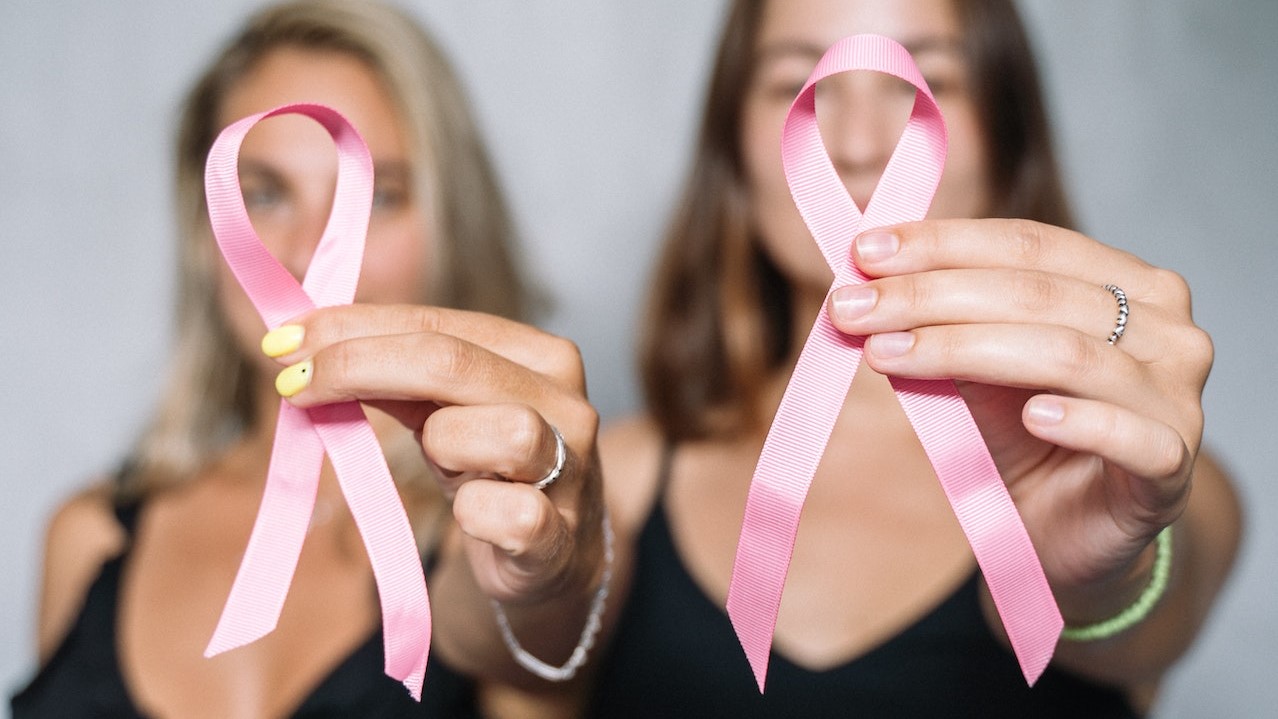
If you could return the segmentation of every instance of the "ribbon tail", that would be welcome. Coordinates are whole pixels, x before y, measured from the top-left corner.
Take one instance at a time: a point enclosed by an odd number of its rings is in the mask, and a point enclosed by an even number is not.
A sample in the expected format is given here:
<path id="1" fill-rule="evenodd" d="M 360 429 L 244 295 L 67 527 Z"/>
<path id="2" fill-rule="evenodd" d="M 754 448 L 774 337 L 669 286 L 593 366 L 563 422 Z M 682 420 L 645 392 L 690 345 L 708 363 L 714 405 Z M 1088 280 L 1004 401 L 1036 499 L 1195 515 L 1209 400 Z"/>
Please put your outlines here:
<path id="1" fill-rule="evenodd" d="M 746 655 L 761 693 L 764 689 L 774 630 L 803 505 L 859 364 L 864 339 L 838 333 L 823 311 L 818 317 L 805 344 L 770 429 L 750 486 L 727 601 L 727 614 Z"/>
<path id="2" fill-rule="evenodd" d="M 431 634 L 430 608 L 421 559 L 407 516 L 375 435 L 358 402 L 344 402 L 310 409 L 311 418 L 329 456 L 369 556 L 378 591 L 382 614 L 386 674 L 402 682 L 416 700 L 421 699 Z"/>
<path id="3" fill-rule="evenodd" d="M 222 614 L 204 655 L 210 657 L 253 642 L 274 630 L 294 574 L 313 510 L 323 458 L 323 447 L 305 412 L 282 401 L 263 498 L 246 551 Z"/>
<path id="4" fill-rule="evenodd" d="M 1027 683 L 1032 687 L 1050 662 L 1064 624 L 1030 537 L 965 402 L 952 381 L 892 378 L 892 382 L 904 411 L 918 435 L 980 567 Z"/>

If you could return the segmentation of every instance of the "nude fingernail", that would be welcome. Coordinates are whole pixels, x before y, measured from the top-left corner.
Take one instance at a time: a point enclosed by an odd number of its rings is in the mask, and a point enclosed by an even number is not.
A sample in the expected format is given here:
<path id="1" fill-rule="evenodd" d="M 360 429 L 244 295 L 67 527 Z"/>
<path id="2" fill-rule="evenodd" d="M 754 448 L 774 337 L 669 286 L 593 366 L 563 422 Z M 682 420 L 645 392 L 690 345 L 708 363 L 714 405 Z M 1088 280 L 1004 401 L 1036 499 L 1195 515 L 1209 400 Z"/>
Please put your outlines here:
<path id="1" fill-rule="evenodd" d="M 913 346 L 915 341 L 914 334 L 907 332 L 895 332 L 874 335 L 868 342 L 871 352 L 876 356 L 883 358 L 893 358 L 905 355 Z"/>
<path id="2" fill-rule="evenodd" d="M 883 261 L 895 255 L 899 249 L 899 241 L 894 233 L 882 231 L 870 231 L 857 237 L 855 243 L 859 257 L 862 261 L 871 262 Z"/>
<path id="3" fill-rule="evenodd" d="M 855 320 L 873 309 L 877 301 L 877 293 L 872 287 L 858 286 L 850 286 L 837 289 L 832 294 L 832 309 L 836 319 L 847 321 Z"/>
<path id="4" fill-rule="evenodd" d="M 1030 400 L 1026 409 L 1026 417 L 1037 425 L 1054 425 L 1060 423 L 1064 417 L 1064 405 L 1054 398 L 1038 397 Z"/>

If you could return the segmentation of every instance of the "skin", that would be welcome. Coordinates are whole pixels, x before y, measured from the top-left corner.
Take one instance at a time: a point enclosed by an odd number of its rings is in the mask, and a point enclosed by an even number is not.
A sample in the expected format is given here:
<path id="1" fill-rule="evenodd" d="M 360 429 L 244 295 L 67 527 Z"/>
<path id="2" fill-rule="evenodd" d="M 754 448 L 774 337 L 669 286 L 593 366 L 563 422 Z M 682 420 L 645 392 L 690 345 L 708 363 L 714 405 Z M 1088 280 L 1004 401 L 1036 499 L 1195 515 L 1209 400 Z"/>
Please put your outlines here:
<path id="1" fill-rule="evenodd" d="M 1202 425 L 1200 394 L 1212 360 L 1210 341 L 1190 320 L 1188 292 L 1181 278 L 1076 233 L 1021 221 L 938 220 L 979 215 L 985 207 L 983 159 L 956 57 L 922 51 L 927 39 L 953 37 L 958 25 L 943 0 L 789 0 L 769 6 L 761 42 L 823 48 L 843 35 L 877 30 L 917 45 L 924 72 L 955 83 L 939 95 L 950 125 L 952 153 L 931 220 L 857 238 L 853 257 L 872 278 L 868 295 L 840 289 L 824 308 L 830 275 L 787 201 L 774 147 L 784 109 L 769 73 L 791 77 L 805 71 L 768 70 L 750 90 L 743 141 L 754 216 L 766 247 L 793 285 L 796 326 L 805 327 L 817 311 L 829 311 L 840 330 L 871 335 L 865 360 L 812 487 L 778 620 L 775 648 L 801 666 L 820 670 L 851 660 L 893 635 L 951 593 L 974 569 L 969 549 L 882 374 L 958 378 L 1038 548 L 1067 622 L 1082 624 L 1108 616 L 1131 601 L 1148 580 L 1151 538 L 1176 519 L 1177 558 L 1169 594 L 1142 626 L 1108 642 L 1060 647 L 1057 663 L 1142 694 L 1153 685 L 1189 642 L 1228 570 L 1239 536 L 1237 505 L 1224 477 L 1199 453 Z M 550 663 L 562 662 L 576 642 L 589 600 L 602 569 L 598 519 L 605 499 L 617 535 L 614 598 L 627 591 L 636 535 L 655 502 L 660 440 L 650 420 L 641 416 L 616 424 L 596 440 L 597 416 L 586 400 L 580 355 L 570 342 L 494 317 L 411 306 L 355 306 L 320 310 L 297 320 L 306 330 L 302 347 L 278 362 L 314 361 L 313 380 L 289 401 L 302 407 L 358 397 L 420 434 L 424 454 L 444 471 L 461 536 L 433 582 L 438 646 L 458 667 L 570 705 L 580 685 L 549 688 L 516 666 L 494 631 L 488 596 L 503 601 L 523 646 Z M 761 435 L 680 446 L 665 499 L 679 552 L 695 580 L 712 600 L 723 603 L 749 479 L 763 441 Z M 824 135 L 850 192 L 862 204 L 904 118 L 890 82 L 853 78 L 823 94 L 838 104 L 822 113 Z M 1104 344 L 1115 312 L 1106 281 L 1128 290 L 1132 328 L 1116 348 Z M 553 465 L 552 423 L 564 433 L 570 455 L 566 472 L 544 493 L 527 486 Z M 768 381 L 768 401 L 774 409 L 789 375 L 782 371 Z M 621 603 L 613 599 L 605 616 L 605 633 Z"/>
<path id="2" fill-rule="evenodd" d="M 383 87 L 361 62 L 343 54 L 275 50 L 227 96 L 222 123 L 288 102 L 313 101 L 336 107 L 352 121 L 371 149 L 379 179 L 356 305 L 318 310 L 294 321 L 305 333 L 298 350 L 270 361 L 259 353 L 262 322 L 227 270 L 219 276 L 219 302 L 240 350 L 264 371 L 256 393 L 261 426 L 190 482 L 147 502 L 124 583 L 119 632 L 121 663 L 130 692 L 139 706 L 155 716 L 276 716 L 288 714 L 328 672 L 376 629 L 380 618 L 368 560 L 328 465 L 321 477 L 318 502 L 339 508 L 308 536 L 277 630 L 255 643 L 207 660 L 201 657 L 238 568 L 260 502 L 279 399 L 271 381 L 282 366 L 313 360 L 312 383 L 288 399 L 301 408 L 359 397 L 384 443 L 391 433 L 411 430 L 451 500 L 455 522 L 446 528 L 431 586 L 435 622 L 432 649 L 463 672 L 509 685 L 545 688 L 512 660 L 498 634 L 489 599 L 501 600 L 523 646 L 552 662 L 564 662 L 578 638 L 559 630 L 565 616 L 584 616 L 602 572 L 602 484 L 595 452 L 599 416 L 586 400 L 582 359 L 574 343 L 515 322 L 475 313 L 399 304 L 420 301 L 431 250 L 424 210 L 414 204 L 404 130 Z M 307 121 L 273 117 L 253 130 L 245 141 L 240 164 L 247 206 L 265 245 L 295 274 L 301 274 L 325 224 L 335 180 L 330 139 Z M 46 661 L 66 634 L 101 563 L 123 550 L 125 537 L 112 515 L 109 490 L 101 485 L 72 498 L 54 515 L 48 533 L 38 637 L 41 658 Z M 567 469 L 545 492 L 530 487 L 555 465 L 554 423 L 568 445 Z M 481 697 L 491 715 L 504 715 L 498 690 Z M 577 685 L 558 686 L 570 700 Z"/>
<path id="3" fill-rule="evenodd" d="M 328 466 L 321 480 L 319 506 L 333 508 L 312 526 L 277 630 L 254 644 L 205 660 L 202 653 L 230 588 L 256 514 L 272 440 L 278 396 L 269 382 L 279 368 L 257 349 L 264 327 L 248 300 L 225 268 L 220 272 L 219 303 L 242 352 L 266 371 L 256 394 L 261 416 L 257 429 L 191 481 L 146 503 L 122 587 L 118 651 L 126 682 L 137 705 L 158 716 L 278 716 L 291 711 L 324 676 L 374 631 L 380 618 L 366 556 Z M 413 302 L 422 296 L 431 243 L 423 210 L 414 203 L 402 122 L 380 81 L 361 61 L 345 55 L 290 49 L 273 50 L 228 93 L 219 117 L 221 124 L 289 102 L 314 101 L 338 108 L 351 120 L 370 146 L 378 176 L 359 300 Z M 297 276 L 303 271 L 325 224 L 335 182 L 336 157 L 326 131 L 305 118 L 285 117 L 265 121 L 248 135 L 241 154 L 242 185 L 250 215 L 266 246 Z M 39 634 L 42 657 L 47 658 L 69 626 L 101 561 L 123 549 L 124 536 L 112 516 L 107 492 L 95 489 L 72 500 L 58 512 L 50 526 Z"/>
<path id="4" fill-rule="evenodd" d="M 985 161 L 962 58 L 950 49 L 961 28 L 945 0 L 789 0 L 768 6 L 759 45 L 765 63 L 746 99 L 742 143 L 753 215 L 764 247 L 791 282 L 796 326 L 802 333 L 818 311 L 827 311 L 841 331 L 868 335 L 867 352 L 812 486 L 778 618 L 774 648 L 799 665 L 818 671 L 850 661 L 896 634 L 948 596 L 975 570 L 972 555 L 884 376 L 956 377 L 1027 525 L 1067 622 L 1078 626 L 1108 617 L 1132 602 L 1149 581 L 1153 536 L 1175 521 L 1176 556 L 1169 592 L 1140 626 L 1104 643 L 1061 643 L 1054 661 L 1063 667 L 1127 689 L 1138 706 L 1147 704 L 1161 676 L 1192 640 L 1230 568 L 1239 541 L 1239 507 L 1225 476 L 1201 451 L 1201 391 L 1212 362 L 1211 340 L 1191 320 L 1188 289 L 1180 277 L 1074 232 L 1024 221 L 952 219 L 980 216 L 988 204 Z M 578 636 L 579 623 L 599 572 L 598 507 L 601 479 L 579 357 L 571 345 L 528 328 L 478 316 L 424 308 L 324 309 L 306 318 L 307 344 L 285 363 L 312 355 L 316 370 L 310 387 L 290 400 L 304 406 L 353 397 L 373 402 L 422 432 L 424 452 L 455 473 L 456 512 L 470 566 L 432 588 L 458 623 L 440 622 L 441 643 L 477 672 L 517 688 L 489 690 L 496 704 L 561 716 L 572 707 L 576 687 L 546 687 L 515 666 L 493 630 L 484 597 L 504 600 L 523 645 L 548 662 L 563 662 Z M 826 303 L 831 275 L 789 202 L 775 145 L 787 103 L 820 51 L 840 37 L 859 32 L 884 32 L 914 47 L 949 122 L 951 152 L 929 221 L 865 233 L 854 242 L 853 258 L 873 280 L 859 288 L 838 288 Z M 680 445 L 664 500 L 681 558 L 702 590 L 717 604 L 725 599 L 746 492 L 764 437 L 760 434 Z M 853 76 L 818 92 L 823 135 L 851 195 L 863 206 L 906 117 L 899 88 L 881 78 Z M 598 438 L 604 494 L 617 536 L 613 596 L 624 596 L 630 580 L 635 539 L 655 500 L 661 441 L 652 421 L 641 416 L 614 424 Z M 568 471 L 544 495 L 524 487 L 552 463 L 549 424 L 563 429 L 571 454 Z M 1108 281 L 1127 290 L 1133 323 L 1118 346 L 1105 344 L 1116 312 Z M 765 411 L 773 412 L 789 377 L 785 369 L 768 380 Z M 444 427 L 478 432 L 445 463 L 445 436 L 465 436 Z M 494 441 L 497 427 L 528 437 L 522 453 Z M 989 631 L 1001 639 L 1001 625 L 985 597 Z M 617 618 L 620 602 L 613 600 L 604 615 L 605 634 Z M 448 626 L 474 628 L 456 636 Z"/>
<path id="5" fill-rule="evenodd" d="M 1201 390 L 1212 361 L 1211 341 L 1190 319 L 1188 290 L 1180 277 L 1073 232 L 1022 221 L 937 220 L 979 216 L 987 204 L 984 157 L 962 56 L 948 48 L 961 30 L 945 0 L 802 0 L 768 5 L 759 42 L 760 70 L 746 100 L 743 138 L 748 186 L 764 248 L 792 283 L 796 329 L 805 333 L 816 311 L 828 311 L 839 330 L 869 336 L 866 355 L 811 489 L 778 618 L 774 648 L 798 664 L 818 671 L 849 661 L 902 630 L 949 594 L 974 568 L 970 552 L 883 375 L 957 379 L 1031 533 L 1067 623 L 1078 626 L 1106 618 L 1132 602 L 1149 580 L 1152 537 L 1176 519 L 1177 558 L 1172 587 L 1155 612 L 1138 628 L 1106 642 L 1060 645 L 1055 663 L 1128 689 L 1138 704 L 1147 703 L 1159 678 L 1188 644 L 1228 571 L 1237 547 L 1240 519 L 1236 498 L 1220 470 L 1201 453 Z M 823 49 L 844 35 L 881 32 L 914 47 L 948 122 L 951 152 L 928 221 L 866 234 L 856 241 L 852 259 L 874 279 L 861 288 L 837 290 L 822 310 L 831 275 L 789 199 L 776 142 L 788 103 Z M 725 600 L 748 481 L 764 437 L 688 444 L 678 448 L 665 501 L 682 559 L 704 592 L 718 604 Z M 832 159 L 854 200 L 864 206 L 909 111 L 895 83 L 871 74 L 842 75 L 818 91 L 818 114 Z M 600 443 L 620 536 L 633 539 L 654 500 L 659 442 L 655 428 L 641 416 L 608 429 Z M 1116 310 L 1104 283 L 1123 286 L 1133 304 L 1131 329 L 1116 348 L 1105 343 Z M 774 412 L 789 371 L 773 377 L 769 402 Z M 1001 638 L 1001 626 L 986 595 L 986 615 L 992 632 Z"/>

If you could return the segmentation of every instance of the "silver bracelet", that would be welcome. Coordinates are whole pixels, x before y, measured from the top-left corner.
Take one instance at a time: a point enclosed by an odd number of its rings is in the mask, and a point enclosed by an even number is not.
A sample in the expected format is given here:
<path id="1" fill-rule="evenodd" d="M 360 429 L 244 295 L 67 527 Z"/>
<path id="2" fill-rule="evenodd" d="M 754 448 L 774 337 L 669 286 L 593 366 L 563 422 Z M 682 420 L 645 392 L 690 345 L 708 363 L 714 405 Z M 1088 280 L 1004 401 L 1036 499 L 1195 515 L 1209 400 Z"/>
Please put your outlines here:
<path id="1" fill-rule="evenodd" d="M 570 657 L 563 665 L 558 667 L 545 663 L 524 649 L 514 635 L 507 616 L 499 601 L 491 600 L 502 637 L 513 657 L 521 667 L 547 681 L 562 682 L 571 679 L 587 660 L 589 651 L 593 646 L 601 626 L 601 620 L 609 590 L 614 560 L 614 535 L 606 509 L 601 523 L 604 536 L 605 565 L 599 586 L 593 596 L 586 622 L 578 642 Z"/>

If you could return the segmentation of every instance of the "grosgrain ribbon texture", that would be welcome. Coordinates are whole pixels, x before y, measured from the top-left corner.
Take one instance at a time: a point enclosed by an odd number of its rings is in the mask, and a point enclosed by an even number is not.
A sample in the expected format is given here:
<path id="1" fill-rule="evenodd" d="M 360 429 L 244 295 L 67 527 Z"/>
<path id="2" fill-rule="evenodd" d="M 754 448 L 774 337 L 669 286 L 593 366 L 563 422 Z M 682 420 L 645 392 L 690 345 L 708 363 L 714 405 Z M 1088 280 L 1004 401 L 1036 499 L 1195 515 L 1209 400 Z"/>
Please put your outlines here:
<path id="1" fill-rule="evenodd" d="M 862 230 L 924 219 L 944 168 L 948 140 L 941 111 L 909 52 L 894 40 L 876 35 L 858 35 L 840 40 L 824 54 L 789 110 L 782 133 L 782 158 L 787 181 L 798 209 L 836 277 L 831 289 L 866 282 L 867 278 L 850 259 L 851 242 Z M 764 689 L 773 635 L 803 504 L 861 359 L 865 337 L 848 336 L 835 329 L 823 309 L 811 330 L 767 437 L 749 491 L 727 602 L 727 612 L 762 693 Z M 1027 682 L 1032 686 L 1050 661 L 1064 624 L 1029 536 L 972 417 L 952 381 L 890 378 L 891 384 L 932 465 L 979 564 Z M 815 85 L 827 76 L 850 71 L 875 71 L 905 80 L 916 88 L 914 105 L 905 129 L 863 214 L 850 197 L 825 150 L 816 119 Z"/>
<path id="2" fill-rule="evenodd" d="M 314 104 L 291 104 L 244 118 L 225 128 L 213 144 L 206 164 L 205 187 L 212 229 L 226 262 L 270 330 L 319 307 L 352 303 L 362 261 L 372 200 L 374 170 L 368 149 L 352 125 L 334 109 Z M 263 499 L 239 572 L 205 655 L 210 657 L 257 640 L 275 629 L 294 573 L 313 510 L 324 454 L 328 454 L 370 559 L 381 605 L 386 674 L 402 682 L 416 700 L 421 698 L 431 631 L 430 611 L 422 565 L 407 517 L 376 437 L 359 404 L 354 400 L 301 410 L 282 400 Z M 251 225 L 242 197 L 237 167 L 240 147 L 249 130 L 262 119 L 285 114 L 300 114 L 318 121 L 329 133 L 337 146 L 338 172 L 332 212 L 301 284 L 265 248 Z"/>

